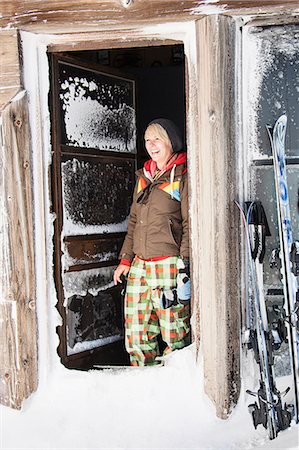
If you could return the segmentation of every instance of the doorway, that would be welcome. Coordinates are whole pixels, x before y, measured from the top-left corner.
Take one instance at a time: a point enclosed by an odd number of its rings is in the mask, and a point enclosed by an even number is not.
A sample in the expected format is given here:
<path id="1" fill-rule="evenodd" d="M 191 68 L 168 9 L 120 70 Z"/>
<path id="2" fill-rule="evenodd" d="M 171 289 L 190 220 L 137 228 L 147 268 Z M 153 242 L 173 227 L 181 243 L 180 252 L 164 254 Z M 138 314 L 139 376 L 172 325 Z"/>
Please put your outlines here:
<path id="1" fill-rule="evenodd" d="M 50 57 L 52 142 L 53 146 L 52 179 L 52 202 L 55 215 L 54 255 L 55 281 L 58 299 L 57 307 L 62 319 L 62 325 L 57 328 L 60 342 L 58 352 L 62 362 L 66 367 L 86 370 L 93 367 L 121 366 L 130 364 L 124 345 L 123 302 L 123 286 L 113 286 L 113 273 L 118 261 L 118 254 L 124 238 L 135 179 L 135 170 L 142 166 L 147 157 L 143 143 L 143 132 L 148 122 L 157 117 L 167 117 L 179 124 L 185 137 L 185 62 L 183 45 L 162 46 L 61 53 L 52 53 Z"/>

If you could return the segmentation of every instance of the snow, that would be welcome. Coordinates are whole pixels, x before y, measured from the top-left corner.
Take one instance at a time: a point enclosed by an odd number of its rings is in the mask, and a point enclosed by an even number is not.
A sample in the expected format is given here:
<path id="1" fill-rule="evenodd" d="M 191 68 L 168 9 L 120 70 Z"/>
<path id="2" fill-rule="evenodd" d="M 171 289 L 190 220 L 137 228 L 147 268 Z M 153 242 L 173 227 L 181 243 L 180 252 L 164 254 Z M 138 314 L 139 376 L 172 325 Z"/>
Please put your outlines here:
<path id="1" fill-rule="evenodd" d="M 85 270 L 73 272 L 68 272 L 64 274 L 63 279 L 64 291 L 66 299 L 73 295 L 78 295 L 85 296 L 88 292 L 95 296 L 99 292 L 105 290 L 114 285 L 113 281 L 113 274 L 116 266 L 109 266 L 105 267 Z"/>
<path id="2" fill-rule="evenodd" d="M 128 222 L 128 218 L 122 222 L 113 224 L 113 223 L 109 224 L 99 225 L 83 225 L 76 223 L 70 219 L 68 215 L 66 215 L 64 223 L 64 227 L 63 231 L 65 236 L 81 235 L 94 234 L 108 233 L 119 232 L 124 232 L 127 230 Z"/>
<path id="3" fill-rule="evenodd" d="M 83 259 L 77 259 L 70 256 L 64 243 L 62 243 L 62 252 L 63 250 L 62 261 L 63 267 L 66 271 L 67 270 L 73 265 L 86 263 L 86 260 L 82 258 Z M 118 256 L 118 252 L 100 252 L 102 253 L 97 253 L 90 255 L 88 255 L 91 259 L 97 262 L 102 262 L 109 261 L 113 259 L 117 260 Z"/>
<path id="4" fill-rule="evenodd" d="M 68 370 L 58 365 L 49 375 L 48 383 L 34 395 L 26 401 L 22 412 L 1 407 L 1 432 L 2 438 L 1 449 L 132 449 L 266 449 L 296 449 L 298 441 L 298 427 L 294 426 L 280 434 L 276 440 L 269 442 L 266 431 L 262 428 L 254 431 L 242 393 L 240 403 L 227 421 L 216 418 L 214 408 L 204 393 L 203 388 L 202 362 L 195 363 L 195 347 L 191 346 L 167 356 L 164 367 L 158 367 L 94 370 L 87 372 Z"/>
<path id="5" fill-rule="evenodd" d="M 208 15 L 224 13 L 228 5 L 226 4 L 219 4 L 219 0 L 204 0 L 197 6 L 192 10 L 192 14 L 203 14 Z"/>
<path id="6" fill-rule="evenodd" d="M 122 335 L 113 335 L 115 336 L 111 336 L 103 338 L 90 341 L 79 342 L 75 344 L 73 348 L 72 348 L 68 346 L 67 349 L 67 354 L 69 355 L 82 352 L 88 350 L 109 344 L 118 341 L 122 339 Z"/>
<path id="7" fill-rule="evenodd" d="M 60 97 L 64 114 L 65 127 L 68 145 L 79 146 L 83 147 L 126 152 L 136 152 L 136 125 L 135 108 L 125 103 L 132 100 L 133 91 L 132 82 L 123 80 L 121 84 L 111 84 L 109 77 L 103 74 L 98 74 L 98 80 L 90 71 L 90 77 L 75 77 L 67 76 L 64 69 L 60 76 L 64 78 L 60 86 L 61 90 Z M 119 98 L 120 103 L 116 106 L 114 97 Z M 125 124 L 124 130 L 120 130 L 119 123 Z M 131 97 L 129 93 L 130 89 L 132 89 Z M 95 98 L 91 98 L 92 94 Z"/>

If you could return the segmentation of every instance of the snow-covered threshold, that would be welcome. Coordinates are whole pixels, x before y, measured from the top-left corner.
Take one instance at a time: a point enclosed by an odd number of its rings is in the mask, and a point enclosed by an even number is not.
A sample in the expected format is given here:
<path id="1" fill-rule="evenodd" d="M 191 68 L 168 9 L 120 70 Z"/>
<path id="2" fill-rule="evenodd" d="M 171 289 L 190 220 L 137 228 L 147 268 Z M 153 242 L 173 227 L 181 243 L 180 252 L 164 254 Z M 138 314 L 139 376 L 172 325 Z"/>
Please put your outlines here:
<path id="1" fill-rule="evenodd" d="M 247 395 L 242 392 L 240 401 L 229 419 L 225 421 L 216 418 L 214 408 L 204 393 L 201 362 L 195 363 L 195 348 L 191 345 L 183 350 L 177 351 L 167 357 L 165 366 L 159 367 L 95 370 L 89 372 L 71 371 L 57 365 L 51 374 L 48 384 L 39 389 L 38 393 L 26 401 L 22 411 L 15 411 L 5 407 L 1 407 L 1 449 L 187 449 L 298 449 L 298 427 L 294 426 L 278 435 L 274 441 L 269 441 L 265 429 L 254 430 L 247 408 Z"/>

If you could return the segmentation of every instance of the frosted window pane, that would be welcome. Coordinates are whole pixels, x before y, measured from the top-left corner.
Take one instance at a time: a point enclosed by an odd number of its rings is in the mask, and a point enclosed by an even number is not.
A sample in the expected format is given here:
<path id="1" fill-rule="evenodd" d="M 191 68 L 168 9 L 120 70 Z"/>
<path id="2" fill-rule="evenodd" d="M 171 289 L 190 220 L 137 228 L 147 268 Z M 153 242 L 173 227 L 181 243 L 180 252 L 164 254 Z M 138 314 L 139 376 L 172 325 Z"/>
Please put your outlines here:
<path id="1" fill-rule="evenodd" d="M 134 82 L 126 79 L 66 64 L 60 64 L 59 83 L 62 121 L 61 122 L 62 143 L 67 145 L 105 150 L 136 153 L 136 118 L 134 102 Z"/>
<path id="2" fill-rule="evenodd" d="M 74 295 L 86 296 L 88 292 L 89 293 L 95 296 L 99 292 L 114 286 L 113 278 L 113 274 L 116 266 L 105 267 L 80 271 L 68 272 L 64 273 L 62 277 L 63 281 L 64 290 L 66 299 Z"/>
<path id="3" fill-rule="evenodd" d="M 280 115 L 286 114 L 288 118 L 288 123 L 286 139 L 286 153 L 288 157 L 299 156 L 299 32 L 299 25 L 288 25 L 284 26 L 275 26 L 263 28 L 253 28 L 249 36 L 247 58 L 246 62 L 248 81 L 248 101 L 251 108 L 248 135 L 250 148 L 257 152 L 257 157 L 267 157 L 272 155 L 270 144 L 266 129 L 267 124 L 273 126 Z"/>
<path id="4" fill-rule="evenodd" d="M 62 163 L 62 179 L 64 222 L 64 235 L 89 234 L 108 232 L 122 232 L 127 230 L 127 219 L 129 214 L 134 186 L 134 161 L 107 162 L 79 160 L 75 158 Z"/>
<path id="5" fill-rule="evenodd" d="M 281 114 L 286 113 L 288 118 L 288 124 L 286 138 L 286 152 L 287 156 L 299 156 L 299 64 L 299 52 L 292 58 L 280 53 L 276 56 L 272 66 L 264 80 L 262 94 L 261 103 L 262 107 L 259 122 L 261 141 L 261 147 L 266 155 L 272 155 L 269 139 L 265 129 L 265 124 L 273 124 Z"/>
<path id="6" fill-rule="evenodd" d="M 68 354 L 76 353 L 109 344 L 123 339 L 123 315 L 122 310 L 123 306 L 120 297 L 120 290 L 114 287 L 104 291 L 100 291 L 97 295 L 87 294 L 85 296 L 75 295 L 69 298 L 67 304 L 67 328 Z"/>

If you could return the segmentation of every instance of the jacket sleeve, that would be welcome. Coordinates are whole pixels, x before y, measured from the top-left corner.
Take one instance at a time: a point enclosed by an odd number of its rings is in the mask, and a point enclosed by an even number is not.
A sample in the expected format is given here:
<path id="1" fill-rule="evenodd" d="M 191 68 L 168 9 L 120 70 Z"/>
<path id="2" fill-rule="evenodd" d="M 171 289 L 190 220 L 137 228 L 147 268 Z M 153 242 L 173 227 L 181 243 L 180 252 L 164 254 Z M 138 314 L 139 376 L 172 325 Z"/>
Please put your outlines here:
<path id="1" fill-rule="evenodd" d="M 183 258 L 189 258 L 189 214 L 188 191 L 188 178 L 186 172 L 183 176 L 181 184 L 181 204 L 182 226 L 182 237 L 180 251 L 180 256 Z"/>
<path id="2" fill-rule="evenodd" d="M 127 261 L 131 262 L 135 256 L 133 250 L 133 239 L 136 222 L 136 206 L 137 188 L 138 180 L 137 180 L 134 191 L 132 204 L 131 206 L 128 223 L 128 230 L 123 244 L 119 255 L 119 259 L 127 260 Z"/>

